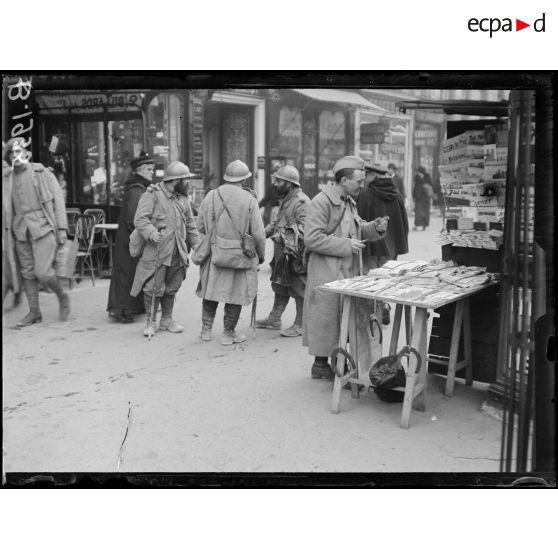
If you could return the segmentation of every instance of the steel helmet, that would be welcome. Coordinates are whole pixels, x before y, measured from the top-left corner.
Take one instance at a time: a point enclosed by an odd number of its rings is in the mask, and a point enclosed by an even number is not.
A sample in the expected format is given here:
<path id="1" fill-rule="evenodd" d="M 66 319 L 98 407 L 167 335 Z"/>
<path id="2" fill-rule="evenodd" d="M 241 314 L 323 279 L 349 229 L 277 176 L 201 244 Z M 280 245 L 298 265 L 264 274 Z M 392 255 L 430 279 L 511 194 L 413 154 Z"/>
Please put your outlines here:
<path id="1" fill-rule="evenodd" d="M 292 183 L 300 187 L 300 176 L 298 170 L 294 166 L 290 165 L 285 165 L 276 170 L 271 176 L 278 179 L 287 181 Z"/>
<path id="2" fill-rule="evenodd" d="M 243 161 L 239 160 L 235 160 L 227 165 L 223 179 L 228 182 L 239 182 L 244 180 L 252 176 L 252 174 L 247 165 Z"/>
<path id="3" fill-rule="evenodd" d="M 167 168 L 163 181 L 169 181 L 193 177 L 196 175 L 191 173 L 189 167 L 183 163 L 179 161 L 175 161 L 170 163 Z"/>

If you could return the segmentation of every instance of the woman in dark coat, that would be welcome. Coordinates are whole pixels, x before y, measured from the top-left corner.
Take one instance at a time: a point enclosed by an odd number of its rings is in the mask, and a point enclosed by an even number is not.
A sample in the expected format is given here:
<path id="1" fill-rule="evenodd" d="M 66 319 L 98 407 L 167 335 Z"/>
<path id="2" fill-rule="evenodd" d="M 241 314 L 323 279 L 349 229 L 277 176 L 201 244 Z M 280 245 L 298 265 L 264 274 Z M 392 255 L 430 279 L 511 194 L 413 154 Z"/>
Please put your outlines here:
<path id="1" fill-rule="evenodd" d="M 429 174 L 423 166 L 420 166 L 417 170 L 415 177 L 413 192 L 413 200 L 415 203 L 415 212 L 414 231 L 417 227 L 422 226 L 424 231 L 429 225 L 431 200 L 433 196 L 433 192 L 432 181 Z"/>
<path id="2" fill-rule="evenodd" d="M 139 156 L 131 161 L 132 173 L 125 184 L 124 192 L 115 244 L 115 254 L 112 271 L 107 310 L 110 316 L 115 318 L 124 323 L 129 323 L 133 321 L 132 315 L 145 312 L 142 297 L 131 297 L 130 292 L 135 274 L 138 259 L 131 256 L 129 252 L 129 237 L 134 228 L 134 218 L 140 197 L 151 183 L 154 171 L 154 160 L 142 152 Z"/>

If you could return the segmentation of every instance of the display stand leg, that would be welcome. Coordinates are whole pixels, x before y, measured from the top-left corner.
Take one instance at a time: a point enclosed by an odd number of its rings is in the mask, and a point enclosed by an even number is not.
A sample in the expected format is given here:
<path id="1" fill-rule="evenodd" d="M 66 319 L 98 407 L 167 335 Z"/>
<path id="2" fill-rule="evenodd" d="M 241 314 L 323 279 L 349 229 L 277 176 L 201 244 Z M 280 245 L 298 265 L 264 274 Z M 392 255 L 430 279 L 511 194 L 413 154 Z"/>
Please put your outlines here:
<path id="1" fill-rule="evenodd" d="M 401 420 L 401 428 L 409 428 L 410 419 L 410 415 L 415 397 L 425 390 L 425 380 L 424 373 L 428 364 L 424 361 L 421 364 L 421 368 L 417 374 L 413 374 L 417 366 L 417 360 L 415 354 L 411 353 L 409 360 L 409 365 L 408 369 L 410 372 L 406 379 L 406 385 Z M 417 308 L 415 314 L 415 320 L 413 328 L 411 346 L 415 348 L 420 353 L 425 344 L 427 321 L 427 311 L 423 308 Z M 424 397 L 422 404 L 424 406 Z"/>
<path id="2" fill-rule="evenodd" d="M 355 377 L 359 376 L 361 368 L 365 367 L 364 362 L 369 360 L 364 354 L 371 344 L 366 335 L 360 333 L 369 333 L 367 328 L 362 332 L 358 331 L 358 327 L 365 328 L 365 324 L 359 320 L 360 314 L 356 305 L 361 301 L 355 297 L 351 297 L 351 306 L 349 324 L 349 345 L 350 353 L 353 357 L 357 366 L 357 374 Z M 351 391 L 351 398 L 359 399 L 359 385 L 352 382 L 350 383 Z M 368 347 L 363 346 L 366 340 Z M 358 338 L 360 338 L 360 344 Z"/>
<path id="3" fill-rule="evenodd" d="M 418 388 L 415 384 L 415 394 L 413 404 L 414 409 L 420 412 L 425 412 L 426 408 L 426 391 L 428 371 L 427 351 L 428 347 L 427 338 L 428 340 L 428 312 L 423 309 L 420 310 L 424 310 L 423 314 L 424 314 L 421 327 L 419 341 L 417 349 L 421 357 L 421 366 L 418 372 L 419 384 Z"/>
<path id="4" fill-rule="evenodd" d="M 340 402 L 341 390 L 345 382 L 340 376 L 344 376 L 345 358 L 341 355 L 339 355 L 337 360 L 338 374 L 335 376 L 333 390 L 331 406 L 331 413 L 338 414 L 340 410 Z M 340 348 L 346 350 L 348 337 L 351 305 L 351 296 L 342 295 L 342 314 L 340 330 Z"/>
<path id="5" fill-rule="evenodd" d="M 448 366 L 447 378 L 445 390 L 445 395 L 448 397 L 452 397 L 454 393 L 455 376 L 457 368 L 459 348 L 463 318 L 463 300 L 456 303 L 454 319 L 451 339 L 450 352 Z"/>

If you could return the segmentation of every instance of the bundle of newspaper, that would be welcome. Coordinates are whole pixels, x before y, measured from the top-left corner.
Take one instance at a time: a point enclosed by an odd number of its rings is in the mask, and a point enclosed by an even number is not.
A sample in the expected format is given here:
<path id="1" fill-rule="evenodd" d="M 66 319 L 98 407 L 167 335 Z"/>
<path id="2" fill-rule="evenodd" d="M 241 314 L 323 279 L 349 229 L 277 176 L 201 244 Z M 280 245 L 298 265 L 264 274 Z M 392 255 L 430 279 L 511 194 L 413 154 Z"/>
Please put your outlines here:
<path id="1" fill-rule="evenodd" d="M 446 230 L 440 232 L 436 240 L 437 243 L 443 245 L 452 244 L 457 247 L 464 247 L 493 250 L 498 250 L 502 243 L 503 235 L 502 231 L 494 230 L 485 231 L 471 230 Z"/>

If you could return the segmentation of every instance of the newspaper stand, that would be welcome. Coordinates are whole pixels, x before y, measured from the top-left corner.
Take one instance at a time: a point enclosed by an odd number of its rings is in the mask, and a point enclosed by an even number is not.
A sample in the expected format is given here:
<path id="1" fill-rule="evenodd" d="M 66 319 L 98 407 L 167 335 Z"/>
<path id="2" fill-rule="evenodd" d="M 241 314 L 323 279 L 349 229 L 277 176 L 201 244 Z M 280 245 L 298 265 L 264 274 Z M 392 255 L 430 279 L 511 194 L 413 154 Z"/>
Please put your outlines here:
<path id="1" fill-rule="evenodd" d="M 395 304 L 395 315 L 390 346 L 390 354 L 396 354 L 403 311 L 405 315 L 405 329 L 407 344 L 419 353 L 422 361 L 416 374 L 407 372 L 406 384 L 405 388 L 395 388 L 404 391 L 404 398 L 400 426 L 409 429 L 411 408 L 423 413 L 426 409 L 426 391 L 428 371 L 428 313 L 448 304 L 457 303 L 452 332 L 450 354 L 448 359 L 431 359 L 438 364 L 446 365 L 448 369 L 445 391 L 446 396 L 453 396 L 455 375 L 458 370 L 466 368 L 466 384 L 472 385 L 471 333 L 470 324 L 469 297 L 495 284 L 497 280 L 491 280 L 484 284 L 454 295 L 438 304 L 429 304 L 416 301 L 404 300 L 398 297 L 389 297 L 358 290 L 322 285 L 319 289 L 342 295 L 342 310 L 339 348 L 347 352 L 347 345 L 354 348 L 355 342 L 351 343 L 352 332 L 350 326 L 353 302 L 358 298 L 363 298 Z M 341 390 L 345 384 L 352 383 L 352 397 L 358 397 L 358 385 L 370 387 L 371 383 L 366 371 L 359 371 L 357 366 L 351 365 L 345 374 L 345 356 L 340 352 L 337 362 L 337 374 L 334 381 L 331 408 L 332 413 L 337 414 L 340 410 Z M 410 354 L 407 371 L 415 371 L 418 365 L 416 355 Z M 458 349 L 462 338 L 464 346 L 464 359 L 458 362 Z M 359 362 L 355 354 L 352 362 Z M 414 320 L 411 328 L 413 309 Z"/>

